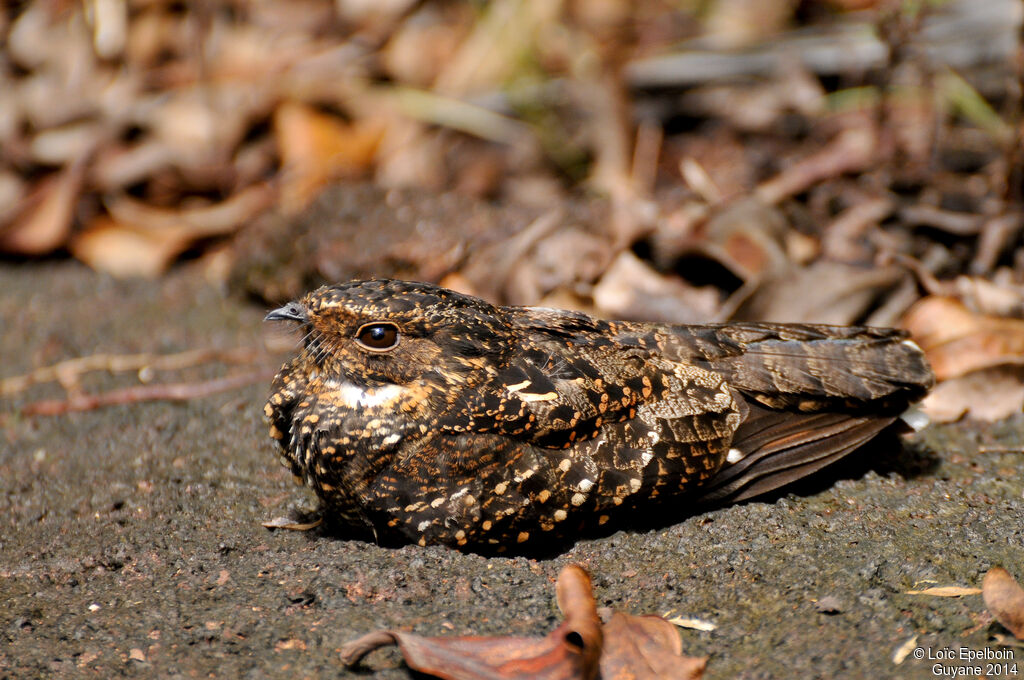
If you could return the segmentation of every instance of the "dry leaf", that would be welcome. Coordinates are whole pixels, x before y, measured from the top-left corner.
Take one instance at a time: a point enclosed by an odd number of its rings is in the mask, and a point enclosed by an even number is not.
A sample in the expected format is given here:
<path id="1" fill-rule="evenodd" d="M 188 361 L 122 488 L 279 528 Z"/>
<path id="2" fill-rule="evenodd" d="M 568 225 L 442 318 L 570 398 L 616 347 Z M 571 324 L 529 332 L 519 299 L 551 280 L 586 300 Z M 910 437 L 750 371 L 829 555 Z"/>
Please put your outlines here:
<path id="1" fill-rule="evenodd" d="M 953 422 L 965 416 L 988 422 L 999 421 L 1024 410 L 1024 366 L 1002 366 L 977 371 L 939 383 L 920 404 L 920 408 L 932 422 Z"/>
<path id="2" fill-rule="evenodd" d="M 1016 279 L 1016 275 L 1011 268 L 1003 268 L 996 271 L 992 280 L 980 277 L 958 276 L 954 283 L 957 297 L 964 302 L 967 307 L 980 313 L 998 317 L 1024 317 L 1024 289 Z"/>
<path id="3" fill-rule="evenodd" d="M 81 188 L 83 172 L 81 164 L 72 164 L 57 175 L 42 180 L 31 194 L 24 199 L 22 213 L 7 229 L 0 233 L 0 251 L 25 255 L 41 255 L 52 251 L 65 243 L 71 229 L 74 210 Z"/>
<path id="4" fill-rule="evenodd" d="M 274 128 L 279 151 L 286 174 L 281 193 L 281 201 L 286 212 L 293 212 L 305 207 L 314 195 L 331 179 L 355 177 L 366 171 L 373 159 L 384 130 L 379 119 L 365 119 L 350 124 L 337 117 L 319 112 L 310 107 L 287 101 L 276 110 L 274 118 Z"/>
<path id="5" fill-rule="evenodd" d="M 807 267 L 790 271 L 765 283 L 737 313 L 737 318 L 787 322 L 802 322 L 847 325 L 862 317 L 885 291 L 896 289 L 907 274 L 897 267 L 864 268 L 838 262 L 821 260 Z"/>
<path id="6" fill-rule="evenodd" d="M 3 230 L 3 226 L 9 222 L 16 214 L 17 209 L 27 192 L 26 182 L 16 173 L 11 171 L 0 170 L 0 234 Z M 1 107 L 0 108 L 0 118 L 4 115 Z M 4 134 L 0 129 L 0 135 Z"/>
<path id="7" fill-rule="evenodd" d="M 559 604 L 567 619 L 545 638 L 485 637 L 427 638 L 400 631 L 377 631 L 347 644 L 341 650 L 342 661 L 350 667 L 368 652 L 385 645 L 397 644 L 408 665 L 415 670 L 448 680 L 591 680 L 596 677 L 601 646 L 601 632 L 595 604 L 590 594 L 589 578 L 581 567 L 571 565 L 563 569 L 556 586 Z"/>
<path id="8" fill-rule="evenodd" d="M 692 680 L 702 677 L 708 657 L 684 657 L 679 636 L 673 624 L 658 616 L 637 616 L 616 612 L 604 627 L 604 646 L 601 657 L 600 676 L 601 680 Z"/>
<path id="9" fill-rule="evenodd" d="M 685 214 L 679 214 L 683 221 L 676 224 L 665 223 L 652 237 L 655 261 L 666 266 L 684 255 L 699 254 L 714 259 L 740 279 L 748 283 L 785 272 L 791 267 L 784 241 L 790 224 L 780 211 L 755 199 L 743 198 L 718 206 L 708 216 L 701 229 L 693 229 Z M 700 211 L 690 218 L 702 216 Z"/>
<path id="10" fill-rule="evenodd" d="M 301 640 L 294 638 L 280 641 L 275 644 L 275 651 L 281 652 L 282 651 L 305 651 L 307 648 L 306 644 Z"/>
<path id="11" fill-rule="evenodd" d="M 112 191 L 139 182 L 156 173 L 172 163 L 176 156 L 175 149 L 161 141 L 150 140 L 145 142 L 131 145 L 112 144 L 98 150 L 96 159 L 89 170 L 89 180 L 97 188 L 104 191 Z"/>
<path id="12" fill-rule="evenodd" d="M 399 26 L 383 48 L 380 55 L 382 65 L 394 81 L 418 87 L 429 87 L 440 71 L 451 59 L 470 26 L 472 16 L 462 4 L 444 7 L 434 4 L 424 4 L 410 18 Z"/>
<path id="13" fill-rule="evenodd" d="M 820 613 L 832 615 L 841 613 L 843 610 L 842 604 L 837 597 L 829 595 L 818 599 L 815 603 L 815 609 Z"/>
<path id="14" fill-rule="evenodd" d="M 1018 639 L 1024 640 L 1024 590 L 1016 581 L 1011 574 L 1001 567 L 996 566 L 991 568 L 986 574 L 983 580 L 982 587 L 983 596 L 986 606 L 993 616 Z"/>
<path id="15" fill-rule="evenodd" d="M 602 630 L 587 573 L 578 564 L 563 568 L 556 585 L 557 599 L 566 620 L 545 638 L 489 637 L 428 638 L 400 631 L 378 631 L 346 644 L 340 653 L 345 665 L 353 666 L 369 652 L 383 646 L 397 644 L 408 665 L 415 670 L 448 680 L 570 680 L 647 680 L 700 678 L 707 658 L 682 657 L 679 638 L 672 624 L 658 617 L 638 617 L 616 613 Z"/>
<path id="16" fill-rule="evenodd" d="M 155 277 L 164 271 L 178 255 L 197 239 L 229 233 L 267 207 L 273 199 L 273 191 L 265 185 L 256 185 L 245 189 L 225 201 L 201 207 L 176 210 L 155 207 L 124 196 L 114 199 L 109 205 L 110 216 L 102 215 L 95 218 L 70 241 L 69 248 L 75 256 L 95 269 L 120 277 Z"/>
<path id="17" fill-rule="evenodd" d="M 175 233 L 146 230 L 102 215 L 93 219 L 86 228 L 71 240 L 69 247 L 73 255 L 94 269 L 106 272 L 120 278 L 138 277 L 151 278 L 158 276 L 186 246 Z"/>
<path id="18" fill-rule="evenodd" d="M 919 301 L 904 316 L 902 325 L 910 331 L 927 356 L 940 382 L 922 404 L 922 408 L 935 422 L 952 422 L 967 414 L 979 420 L 992 421 L 1000 420 L 1024 409 L 1024 344 L 1024 321 L 972 312 L 958 300 L 946 297 L 932 296 Z"/>
<path id="19" fill-rule="evenodd" d="M 1024 321 L 979 314 L 970 311 L 960 302 L 952 298 L 932 296 L 921 300 L 908 311 L 903 320 L 903 326 L 908 329 L 926 354 L 939 380 L 944 380 L 984 368 L 1009 364 L 1024 364 Z"/>
<path id="20" fill-rule="evenodd" d="M 272 187 L 266 184 L 255 184 L 239 191 L 223 201 L 192 207 L 173 209 L 157 207 L 123 196 L 109 202 L 108 210 L 115 219 L 149 231 L 171 232 L 177 238 L 184 242 L 231 233 L 270 206 L 276 198 Z"/>
<path id="21" fill-rule="evenodd" d="M 955 586 L 944 586 L 940 587 L 934 587 L 918 590 L 907 590 L 905 594 L 920 595 L 926 595 L 938 597 L 959 597 L 969 595 L 979 594 L 983 591 L 979 588 Z"/>
<path id="22" fill-rule="evenodd" d="M 578 227 L 567 227 L 562 225 L 552 233 L 543 236 L 534 243 L 528 253 L 510 269 L 505 285 L 505 297 L 510 304 L 525 305 L 537 304 L 551 292 L 561 289 L 572 290 L 580 284 L 595 280 L 607 267 L 613 255 L 612 249 L 607 239 Z"/>
<path id="23" fill-rule="evenodd" d="M 660 274 L 628 250 L 620 253 L 593 289 L 593 299 L 601 315 L 611 318 L 679 323 L 701 323 L 713 319 L 720 305 L 720 292 L 714 286 L 694 287 L 677 278 Z"/>

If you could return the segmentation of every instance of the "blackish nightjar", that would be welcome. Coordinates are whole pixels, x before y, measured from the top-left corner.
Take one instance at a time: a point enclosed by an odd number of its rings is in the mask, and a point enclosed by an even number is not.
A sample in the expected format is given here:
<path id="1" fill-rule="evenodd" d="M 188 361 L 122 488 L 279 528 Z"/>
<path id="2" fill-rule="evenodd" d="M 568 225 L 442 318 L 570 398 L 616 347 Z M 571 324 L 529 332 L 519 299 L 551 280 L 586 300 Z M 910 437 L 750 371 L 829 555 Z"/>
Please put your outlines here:
<path id="1" fill-rule="evenodd" d="M 920 349 L 899 329 L 756 323 L 691 326 L 599 320 L 581 313 L 542 308 L 501 307 L 430 284 L 374 279 L 323 287 L 267 315 L 268 320 L 294 321 L 304 332 L 302 350 L 278 372 L 265 411 L 287 467 L 318 494 L 326 518 L 357 527 L 381 541 L 503 550 L 544 538 L 574 537 L 584 526 L 637 517 L 646 511 L 685 513 L 695 502 L 744 500 L 800 478 L 846 455 L 882 430 L 933 384 L 933 375 Z"/>

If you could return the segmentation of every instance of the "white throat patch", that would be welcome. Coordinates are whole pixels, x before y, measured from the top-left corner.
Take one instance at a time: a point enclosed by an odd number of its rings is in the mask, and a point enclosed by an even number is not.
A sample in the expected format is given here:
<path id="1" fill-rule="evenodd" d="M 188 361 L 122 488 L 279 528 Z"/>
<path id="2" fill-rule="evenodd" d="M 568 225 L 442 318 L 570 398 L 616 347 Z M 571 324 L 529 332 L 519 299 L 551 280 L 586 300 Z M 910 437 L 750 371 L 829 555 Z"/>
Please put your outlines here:
<path id="1" fill-rule="evenodd" d="M 387 385 L 375 388 L 364 388 L 346 381 L 336 381 L 337 394 L 341 403 L 351 408 L 362 408 L 379 406 L 389 404 L 400 396 L 405 391 L 404 387 L 397 385 Z"/>

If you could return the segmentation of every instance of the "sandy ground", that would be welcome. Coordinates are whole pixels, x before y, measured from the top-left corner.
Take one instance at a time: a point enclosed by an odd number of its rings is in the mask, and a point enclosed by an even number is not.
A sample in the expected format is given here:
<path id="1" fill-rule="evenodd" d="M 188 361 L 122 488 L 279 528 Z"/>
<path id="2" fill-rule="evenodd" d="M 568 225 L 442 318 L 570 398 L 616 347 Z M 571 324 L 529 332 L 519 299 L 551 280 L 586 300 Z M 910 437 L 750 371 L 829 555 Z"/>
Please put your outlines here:
<path id="1" fill-rule="evenodd" d="M 963 426 L 932 428 L 904 443 L 882 442 L 863 451 L 867 463 L 849 466 L 797 494 L 688 517 L 681 507 L 677 523 L 582 541 L 553 559 L 489 558 L 438 548 L 387 549 L 312 532 L 268 531 L 259 522 L 313 503 L 279 465 L 261 420 L 266 383 L 182 404 L 145 403 L 49 418 L 22 418 L 18 405 L 61 392 L 44 386 L 0 405 L 0 676 L 298 678 L 317 677 L 409 678 L 396 652 L 375 652 L 358 673 L 344 671 L 337 659 L 342 643 L 374 628 L 404 627 L 426 634 L 546 634 L 558 621 L 552 581 L 563 564 L 579 561 L 592 571 L 598 603 L 628 611 L 697 617 L 718 626 L 713 632 L 680 630 L 687 654 L 711 655 L 707 678 L 934 677 L 968 661 L 892 660 L 896 649 L 912 638 L 927 656 L 948 649 L 1000 649 L 988 640 L 996 629 L 977 595 L 946 599 L 906 592 L 932 585 L 976 586 L 990 565 L 1004 565 L 1020 579 L 1024 558 L 1024 418 L 986 428 Z M 259 344 L 265 310 L 226 295 L 189 271 L 157 283 L 119 283 L 70 263 L 0 266 L 0 349 L 4 377 L 73 356 Z M 116 382 L 103 376 L 86 386 L 98 390 Z M 1016 648 L 1017 675 L 1024 675 L 1024 649 Z"/>

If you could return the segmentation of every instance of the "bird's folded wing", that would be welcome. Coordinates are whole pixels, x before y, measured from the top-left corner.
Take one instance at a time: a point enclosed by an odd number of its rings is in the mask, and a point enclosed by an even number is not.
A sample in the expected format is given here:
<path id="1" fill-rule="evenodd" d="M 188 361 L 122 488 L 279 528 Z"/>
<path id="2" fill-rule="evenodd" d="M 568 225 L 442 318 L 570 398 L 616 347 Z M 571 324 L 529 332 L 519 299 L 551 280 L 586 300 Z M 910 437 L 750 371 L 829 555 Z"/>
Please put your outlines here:
<path id="1" fill-rule="evenodd" d="M 897 416 L 880 414 L 854 415 L 842 413 L 815 413 L 807 414 L 775 411 L 751 405 L 749 416 L 737 431 L 732 444 L 731 461 L 702 486 L 699 494 L 702 501 L 713 503 L 738 502 L 772 491 L 813 473 L 845 456 L 865 443 L 894 421 Z"/>

